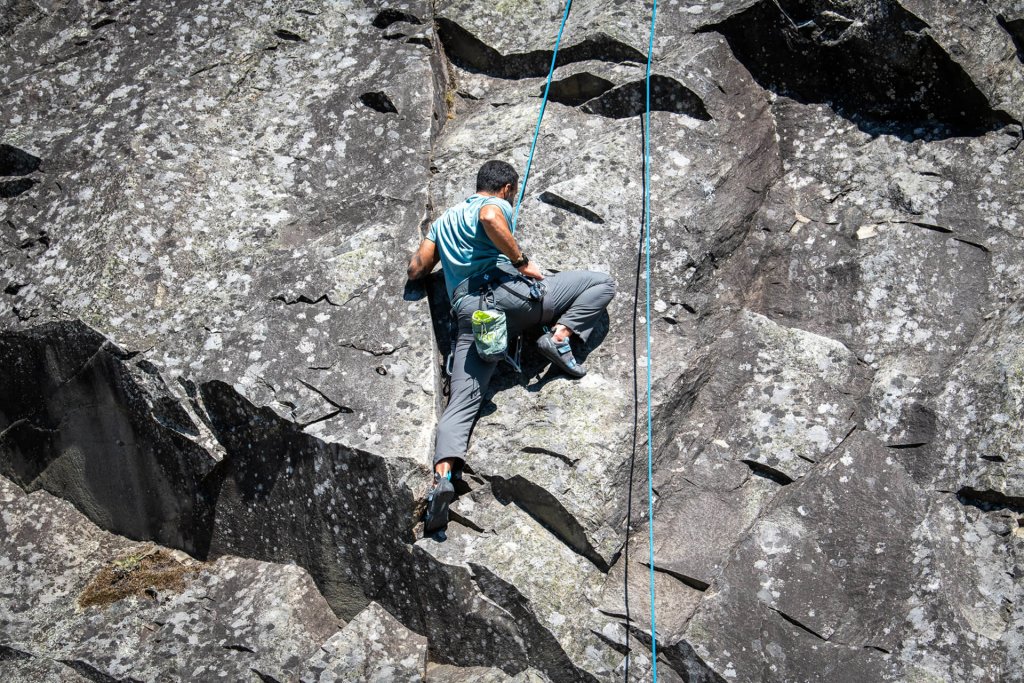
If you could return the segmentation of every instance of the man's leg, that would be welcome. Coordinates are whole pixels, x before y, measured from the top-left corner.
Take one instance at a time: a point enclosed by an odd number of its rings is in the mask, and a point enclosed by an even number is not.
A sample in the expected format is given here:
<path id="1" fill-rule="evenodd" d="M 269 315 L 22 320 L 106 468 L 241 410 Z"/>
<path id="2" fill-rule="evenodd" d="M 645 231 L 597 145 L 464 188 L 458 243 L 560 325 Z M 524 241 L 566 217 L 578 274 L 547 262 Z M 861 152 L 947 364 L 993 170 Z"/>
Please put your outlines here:
<path id="1" fill-rule="evenodd" d="M 545 278 L 546 288 L 544 302 L 543 322 L 549 324 L 553 321 L 557 321 L 552 327 L 552 339 L 557 344 L 561 344 L 573 333 L 577 334 L 584 342 L 588 339 L 599 317 L 614 296 L 616 289 L 615 283 L 607 274 L 590 271 L 565 271 Z"/>
<path id="2" fill-rule="evenodd" d="M 482 361 L 476 351 L 472 331 L 461 330 L 457 341 L 452 368 L 449 402 L 438 423 L 435 445 L 434 463 L 435 471 L 445 477 L 454 465 L 459 467 L 464 461 L 470 435 L 485 393 L 497 364 Z"/>
<path id="3" fill-rule="evenodd" d="M 564 271 L 545 278 L 545 289 L 543 323 L 555 322 L 553 330 L 556 341 L 560 341 L 572 334 L 576 334 L 585 342 L 593 331 L 597 321 L 614 296 L 616 289 L 615 283 L 608 274 L 590 271 Z"/>
<path id="4" fill-rule="evenodd" d="M 424 533 L 432 533 L 446 527 L 448 520 L 448 507 L 455 494 L 450 474 L 453 468 L 460 467 L 464 461 L 470 435 L 485 392 L 495 369 L 495 365 L 481 360 L 476 350 L 472 332 L 462 328 L 457 339 L 452 366 L 449 402 L 439 421 L 436 435 L 434 459 L 434 486 L 428 494 L 424 528 Z"/>

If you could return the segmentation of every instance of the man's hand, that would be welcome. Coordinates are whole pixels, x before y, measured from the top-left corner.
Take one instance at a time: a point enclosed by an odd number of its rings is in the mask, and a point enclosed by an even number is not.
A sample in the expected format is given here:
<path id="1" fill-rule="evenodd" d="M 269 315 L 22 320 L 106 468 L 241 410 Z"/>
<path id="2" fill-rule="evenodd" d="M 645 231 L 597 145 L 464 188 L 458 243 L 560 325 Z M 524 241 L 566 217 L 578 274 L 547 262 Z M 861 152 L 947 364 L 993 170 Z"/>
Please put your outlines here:
<path id="1" fill-rule="evenodd" d="M 522 275 L 539 280 L 544 279 L 544 276 L 535 263 L 530 262 L 517 269 Z"/>
<path id="2" fill-rule="evenodd" d="M 408 280 L 416 280 L 424 277 L 430 274 L 440 259 L 438 251 L 434 242 L 428 239 L 424 239 L 417 250 L 412 256 L 407 270 Z"/>

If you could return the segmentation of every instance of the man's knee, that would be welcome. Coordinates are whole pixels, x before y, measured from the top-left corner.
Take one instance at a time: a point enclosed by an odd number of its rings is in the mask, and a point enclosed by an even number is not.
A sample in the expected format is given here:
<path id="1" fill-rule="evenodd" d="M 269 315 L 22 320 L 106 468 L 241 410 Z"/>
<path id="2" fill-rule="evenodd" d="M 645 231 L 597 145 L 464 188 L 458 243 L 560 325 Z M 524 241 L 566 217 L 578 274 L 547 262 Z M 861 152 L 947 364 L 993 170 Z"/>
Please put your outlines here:
<path id="1" fill-rule="evenodd" d="M 614 279 L 608 273 L 596 273 L 597 277 L 595 283 L 591 286 L 603 295 L 602 299 L 606 298 L 609 303 L 615 295 L 617 290 L 617 285 Z"/>
<path id="2" fill-rule="evenodd" d="M 615 280 L 608 274 L 604 274 L 604 283 L 610 292 L 613 297 L 617 290 L 617 284 Z"/>

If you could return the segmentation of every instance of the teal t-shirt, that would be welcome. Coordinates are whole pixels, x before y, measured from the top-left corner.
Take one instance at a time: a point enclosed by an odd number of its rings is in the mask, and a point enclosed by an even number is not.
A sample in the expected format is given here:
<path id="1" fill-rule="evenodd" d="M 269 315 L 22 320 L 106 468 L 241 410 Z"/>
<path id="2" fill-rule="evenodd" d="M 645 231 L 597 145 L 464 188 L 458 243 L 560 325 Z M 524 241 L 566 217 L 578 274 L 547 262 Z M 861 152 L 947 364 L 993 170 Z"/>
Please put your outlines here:
<path id="1" fill-rule="evenodd" d="M 512 206 L 501 198 L 473 194 L 460 204 L 449 209 L 431 224 L 426 239 L 433 241 L 438 249 L 449 297 L 453 296 L 456 286 L 469 276 L 489 269 L 497 262 L 511 262 L 491 241 L 479 221 L 479 213 L 483 206 L 490 204 L 501 208 L 511 231 L 512 227 Z"/>

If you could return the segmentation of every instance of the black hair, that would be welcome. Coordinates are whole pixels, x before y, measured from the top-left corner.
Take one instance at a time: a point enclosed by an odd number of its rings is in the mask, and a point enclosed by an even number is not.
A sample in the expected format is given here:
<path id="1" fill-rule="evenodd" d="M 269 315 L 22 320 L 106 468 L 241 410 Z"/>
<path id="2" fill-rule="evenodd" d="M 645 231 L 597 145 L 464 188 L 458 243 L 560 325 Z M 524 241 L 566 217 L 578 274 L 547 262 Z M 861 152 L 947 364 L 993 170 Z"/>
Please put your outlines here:
<path id="1" fill-rule="evenodd" d="M 484 163 L 478 171 L 476 185 L 476 191 L 493 192 L 498 192 L 506 185 L 510 184 L 516 189 L 518 181 L 518 175 L 514 168 L 506 162 L 495 160 L 491 160 Z"/>

